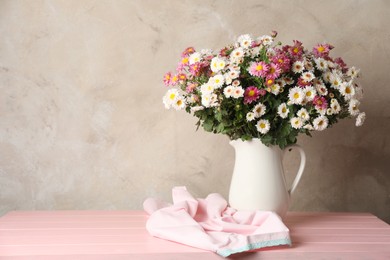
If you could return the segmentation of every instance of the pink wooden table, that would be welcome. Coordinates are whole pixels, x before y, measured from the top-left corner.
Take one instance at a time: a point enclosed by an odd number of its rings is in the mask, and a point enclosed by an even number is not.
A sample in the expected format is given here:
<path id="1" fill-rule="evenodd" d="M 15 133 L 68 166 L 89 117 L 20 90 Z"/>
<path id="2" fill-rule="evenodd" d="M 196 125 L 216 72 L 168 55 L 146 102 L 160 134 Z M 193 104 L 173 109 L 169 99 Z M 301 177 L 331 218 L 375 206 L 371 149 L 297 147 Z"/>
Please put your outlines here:
<path id="1" fill-rule="evenodd" d="M 0 218 L 0 259 L 110 259 L 134 259 L 138 260 L 149 259 L 196 259 L 207 260 L 223 258 L 213 253 L 197 249 L 152 237 L 145 231 L 146 214 L 141 211 L 12 211 Z M 366 259 L 390 259 L 390 226 L 373 215 L 366 213 L 293 213 L 288 214 L 285 224 L 290 228 L 291 236 L 293 243 L 292 247 L 280 247 L 236 255 L 227 259 Z"/>

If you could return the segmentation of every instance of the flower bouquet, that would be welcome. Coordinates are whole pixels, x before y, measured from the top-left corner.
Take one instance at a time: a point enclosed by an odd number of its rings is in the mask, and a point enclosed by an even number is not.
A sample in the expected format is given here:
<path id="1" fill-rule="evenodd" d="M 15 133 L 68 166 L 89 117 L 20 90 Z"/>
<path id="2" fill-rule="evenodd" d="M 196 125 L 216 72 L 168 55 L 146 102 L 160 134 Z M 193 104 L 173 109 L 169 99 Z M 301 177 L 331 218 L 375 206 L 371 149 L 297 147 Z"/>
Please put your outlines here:
<path id="1" fill-rule="evenodd" d="M 311 136 L 310 131 L 321 131 L 333 125 L 340 119 L 352 116 L 356 117 L 356 126 L 362 125 L 365 119 L 365 113 L 359 110 L 360 101 L 363 96 L 363 89 L 353 81 L 359 76 L 359 70 L 354 67 L 348 67 L 341 58 L 331 58 L 329 53 L 333 46 L 329 44 L 318 44 L 310 51 L 304 48 L 300 41 L 295 40 L 292 45 L 283 45 L 279 42 L 275 43 L 276 32 L 253 39 L 249 34 L 239 36 L 236 42 L 223 48 L 216 53 L 208 49 L 197 51 L 192 47 L 185 49 L 175 73 L 167 72 L 164 77 L 165 85 L 171 87 L 162 99 L 166 109 L 184 110 L 198 118 L 197 127 L 201 126 L 208 132 L 225 134 L 232 140 L 240 139 L 247 140 L 258 137 L 264 145 L 277 145 L 282 149 L 288 145 L 296 143 L 298 134 L 303 133 Z"/>

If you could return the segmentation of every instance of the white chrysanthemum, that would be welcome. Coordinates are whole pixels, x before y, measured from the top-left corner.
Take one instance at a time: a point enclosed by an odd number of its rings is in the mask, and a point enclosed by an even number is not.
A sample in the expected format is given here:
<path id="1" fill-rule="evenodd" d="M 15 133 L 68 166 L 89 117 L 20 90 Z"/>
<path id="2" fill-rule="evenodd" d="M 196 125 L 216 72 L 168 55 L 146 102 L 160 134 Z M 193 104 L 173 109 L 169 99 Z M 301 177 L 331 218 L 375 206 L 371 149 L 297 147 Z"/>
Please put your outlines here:
<path id="1" fill-rule="evenodd" d="M 269 121 L 265 119 L 262 119 L 258 121 L 256 125 L 257 130 L 262 134 L 266 134 L 270 129 L 270 125 Z"/>
<path id="2" fill-rule="evenodd" d="M 226 87 L 225 87 L 223 92 L 225 96 L 225 97 L 230 98 L 232 96 L 234 88 L 234 87 L 230 85 Z"/>
<path id="3" fill-rule="evenodd" d="M 292 71 L 295 73 L 299 73 L 303 72 L 304 68 L 304 63 L 301 61 L 295 61 L 292 66 Z"/>
<path id="4" fill-rule="evenodd" d="M 214 90 L 215 88 L 213 84 L 207 83 L 202 85 L 201 84 L 200 89 L 202 94 L 211 94 Z"/>
<path id="5" fill-rule="evenodd" d="M 361 113 L 360 112 L 356 119 L 356 126 L 362 126 L 366 118 L 366 113 L 364 112 Z"/>
<path id="6" fill-rule="evenodd" d="M 267 46 L 271 45 L 273 42 L 274 41 L 272 37 L 268 35 L 264 35 L 259 37 L 256 39 L 262 43 L 262 45 Z"/>
<path id="7" fill-rule="evenodd" d="M 223 69 L 224 69 L 226 64 L 225 60 L 222 59 L 218 57 L 214 57 L 211 61 L 210 67 L 213 72 L 218 72 Z"/>
<path id="8" fill-rule="evenodd" d="M 253 40 L 252 39 L 250 35 L 248 34 L 243 35 L 239 36 L 237 40 L 240 46 L 245 49 L 249 48 L 251 45 Z"/>
<path id="9" fill-rule="evenodd" d="M 247 121 L 249 122 L 254 120 L 255 118 L 255 114 L 252 112 L 248 112 L 246 116 Z"/>
<path id="10" fill-rule="evenodd" d="M 298 129 L 302 128 L 303 124 L 303 120 L 301 118 L 297 117 L 294 117 L 290 119 L 290 123 L 293 128 Z"/>
<path id="11" fill-rule="evenodd" d="M 236 81 L 235 79 L 232 83 L 232 86 L 236 87 L 240 86 L 240 81 L 236 79 Z"/>
<path id="12" fill-rule="evenodd" d="M 321 71 L 326 71 L 328 68 L 328 63 L 325 59 L 321 58 L 318 58 L 314 60 L 316 65 L 316 68 Z"/>
<path id="13" fill-rule="evenodd" d="M 234 79 L 238 78 L 238 77 L 240 74 L 241 73 L 237 70 L 233 70 L 231 69 L 228 73 L 227 75 L 232 79 Z"/>
<path id="14" fill-rule="evenodd" d="M 304 65 L 305 69 L 309 71 L 313 71 L 314 69 L 313 63 L 309 60 L 307 59 L 304 60 Z"/>
<path id="15" fill-rule="evenodd" d="M 307 101 L 308 102 L 313 100 L 316 95 L 316 91 L 313 86 L 308 86 L 306 87 L 305 87 L 304 91 L 305 97 L 305 101 Z"/>
<path id="16" fill-rule="evenodd" d="M 172 105 L 172 107 L 176 110 L 181 110 L 185 108 L 185 102 L 183 97 L 181 96 L 176 99 L 176 100 Z"/>
<path id="17" fill-rule="evenodd" d="M 302 73 L 301 78 L 306 82 L 311 82 L 315 77 L 313 73 L 309 71 Z"/>
<path id="18" fill-rule="evenodd" d="M 238 99 L 236 98 L 240 98 L 244 96 L 244 89 L 240 86 L 236 86 L 238 87 L 234 87 L 232 95 L 232 97 Z"/>
<path id="19" fill-rule="evenodd" d="M 189 57 L 189 64 L 193 64 L 199 62 L 200 62 L 201 58 L 201 54 L 199 52 L 196 52 L 192 53 Z"/>
<path id="20" fill-rule="evenodd" d="M 349 113 L 353 116 L 357 116 L 358 115 L 360 111 L 359 109 L 360 101 L 359 101 L 355 99 L 351 99 L 349 103 L 348 109 Z"/>
<path id="21" fill-rule="evenodd" d="M 165 106 L 166 109 L 169 109 L 176 101 L 180 96 L 180 95 L 177 89 L 173 89 L 173 88 L 168 90 L 163 98 L 163 102 Z"/>
<path id="22" fill-rule="evenodd" d="M 310 116 L 308 112 L 305 108 L 301 108 L 301 109 L 297 111 L 297 116 L 303 120 L 303 122 L 304 122 L 310 119 Z"/>
<path id="23" fill-rule="evenodd" d="M 288 107 L 287 107 L 286 103 L 283 103 L 279 105 L 278 108 L 278 112 L 277 112 L 280 117 L 283 118 L 287 118 L 289 111 Z"/>
<path id="24" fill-rule="evenodd" d="M 358 77 L 360 73 L 360 70 L 355 68 L 356 67 L 353 67 L 349 68 L 346 74 L 352 78 L 353 79 Z"/>
<path id="25" fill-rule="evenodd" d="M 239 47 L 235 49 L 231 52 L 230 57 L 230 59 L 234 61 L 238 59 L 241 59 L 244 55 L 244 51 L 242 47 Z"/>
<path id="26" fill-rule="evenodd" d="M 280 89 L 281 89 L 280 83 L 276 83 L 272 85 L 271 88 L 271 93 L 275 94 L 273 95 L 278 95 L 280 93 Z"/>
<path id="27" fill-rule="evenodd" d="M 326 71 L 322 76 L 323 80 L 327 83 L 330 83 L 331 81 L 332 73 L 330 71 Z"/>
<path id="28" fill-rule="evenodd" d="M 201 98 L 201 102 L 204 107 L 206 107 L 206 108 L 211 106 L 211 94 L 202 94 Z"/>
<path id="29" fill-rule="evenodd" d="M 332 73 L 330 76 L 330 79 L 331 87 L 335 89 L 339 89 L 342 83 L 342 80 L 340 76 L 336 74 Z"/>
<path id="30" fill-rule="evenodd" d="M 332 111 L 332 114 L 337 114 L 341 111 L 341 107 L 338 101 L 336 100 L 338 99 L 331 99 L 331 102 L 330 107 Z"/>
<path id="31" fill-rule="evenodd" d="M 292 85 L 294 82 L 294 80 L 290 77 L 283 77 L 283 80 L 286 85 Z"/>
<path id="32" fill-rule="evenodd" d="M 320 131 L 321 131 L 327 128 L 329 122 L 327 117 L 322 115 L 318 117 L 313 120 L 313 126 L 315 130 Z"/>
<path id="33" fill-rule="evenodd" d="M 316 87 L 317 93 L 322 96 L 327 95 L 328 93 L 328 91 L 325 85 L 323 84 L 317 84 Z"/>
<path id="34" fill-rule="evenodd" d="M 264 104 L 260 103 L 258 103 L 253 109 L 254 114 L 256 118 L 258 118 L 264 115 L 266 111 L 266 106 Z"/>
<path id="35" fill-rule="evenodd" d="M 224 83 L 224 76 L 220 74 L 214 76 L 209 79 L 209 83 L 213 85 L 216 88 L 220 88 Z"/>
<path id="36" fill-rule="evenodd" d="M 332 115 L 333 114 L 333 110 L 331 108 L 327 108 L 329 109 L 326 109 L 326 115 Z"/>
<path id="37" fill-rule="evenodd" d="M 340 86 L 340 90 L 339 88 L 340 93 L 344 96 L 345 100 L 350 100 L 355 94 L 355 90 L 351 83 L 352 82 L 343 82 Z"/>
<path id="38" fill-rule="evenodd" d="M 303 101 L 305 97 L 305 93 L 303 91 L 300 87 L 294 87 L 289 90 L 289 101 L 293 104 L 302 104 Z"/>
<path id="39" fill-rule="evenodd" d="M 224 79 L 226 85 L 230 85 L 232 82 L 233 81 L 231 77 L 230 79 L 230 76 L 227 74 L 225 74 Z"/>

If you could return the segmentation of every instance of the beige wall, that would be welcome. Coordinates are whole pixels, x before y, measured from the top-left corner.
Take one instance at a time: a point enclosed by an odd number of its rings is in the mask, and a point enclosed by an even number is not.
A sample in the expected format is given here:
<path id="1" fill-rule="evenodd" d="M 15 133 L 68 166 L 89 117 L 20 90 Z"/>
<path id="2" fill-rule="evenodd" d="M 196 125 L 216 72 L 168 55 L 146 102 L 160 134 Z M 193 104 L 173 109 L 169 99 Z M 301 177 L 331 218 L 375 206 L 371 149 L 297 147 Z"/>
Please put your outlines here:
<path id="1" fill-rule="evenodd" d="M 184 184 L 197 196 L 202 197 L 212 192 L 219 192 L 227 196 L 233 164 L 234 153 L 226 138 L 195 130 L 195 119 L 188 114 L 164 110 L 161 100 L 166 90 L 161 81 L 164 72 L 174 69 L 181 51 L 188 46 L 217 49 L 232 41 L 240 34 L 249 33 L 258 36 L 277 30 L 281 41 L 289 45 L 293 39 L 300 39 L 307 47 L 326 41 L 336 46 L 332 54 L 342 56 L 347 63 L 362 68 L 365 97 L 362 107 L 369 117 L 363 127 L 355 128 L 353 120 L 345 120 L 327 131 L 315 134 L 313 138 L 302 137 L 298 140 L 308 153 L 307 168 L 292 203 L 291 210 L 348 211 L 369 211 L 390 222 L 390 86 L 389 60 L 390 56 L 390 1 L 371 0 L 341 1 L 222 1 L 184 1 L 180 0 L 152 1 L 54 1 L 32 1 L 0 0 L 0 215 L 11 210 L 48 209 L 140 209 L 145 198 L 149 196 L 158 196 L 169 201 L 171 187 Z M 289 182 L 296 166 L 294 154 L 286 159 Z"/>

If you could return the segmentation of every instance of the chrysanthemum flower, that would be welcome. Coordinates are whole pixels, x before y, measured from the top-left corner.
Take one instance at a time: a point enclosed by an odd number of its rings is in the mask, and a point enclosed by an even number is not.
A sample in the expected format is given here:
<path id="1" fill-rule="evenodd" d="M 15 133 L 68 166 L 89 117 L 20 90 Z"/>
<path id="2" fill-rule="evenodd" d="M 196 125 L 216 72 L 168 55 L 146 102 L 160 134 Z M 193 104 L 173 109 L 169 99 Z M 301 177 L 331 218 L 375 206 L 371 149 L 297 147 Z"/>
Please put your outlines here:
<path id="1" fill-rule="evenodd" d="M 289 100 L 292 104 L 302 104 L 303 101 L 305 97 L 305 94 L 301 88 L 297 87 L 294 87 L 289 90 L 289 96 L 288 94 Z"/>
<path id="2" fill-rule="evenodd" d="M 301 61 L 295 61 L 292 66 L 292 71 L 295 73 L 302 73 L 304 69 L 304 63 Z"/>
<path id="3" fill-rule="evenodd" d="M 328 68 L 328 63 L 325 59 L 321 58 L 318 58 L 314 60 L 316 65 L 316 68 L 321 71 L 326 71 Z"/>
<path id="4" fill-rule="evenodd" d="M 314 71 L 314 66 L 311 60 L 305 58 L 304 61 L 304 66 L 307 71 Z"/>
<path id="5" fill-rule="evenodd" d="M 303 120 L 301 118 L 297 117 L 294 117 L 290 119 L 290 123 L 293 128 L 298 129 L 302 128 L 303 124 Z"/>
<path id="6" fill-rule="evenodd" d="M 181 56 L 184 57 L 186 57 L 190 55 L 195 52 L 195 49 L 192 47 L 188 47 L 183 51 Z"/>
<path id="7" fill-rule="evenodd" d="M 244 51 L 242 47 L 239 47 L 235 49 L 231 52 L 230 57 L 230 59 L 234 61 L 240 59 L 244 56 Z"/>
<path id="8" fill-rule="evenodd" d="M 319 84 L 315 85 L 315 86 L 318 94 L 324 96 L 328 94 L 328 91 L 325 85 L 323 84 Z"/>
<path id="9" fill-rule="evenodd" d="M 320 116 L 316 118 L 313 121 L 313 126 L 315 130 L 320 131 L 321 131 L 327 128 L 329 121 L 327 117 L 325 116 Z"/>
<path id="10" fill-rule="evenodd" d="M 313 73 L 309 71 L 302 73 L 301 77 L 304 81 L 309 82 L 311 82 L 315 77 Z"/>
<path id="11" fill-rule="evenodd" d="M 232 97 L 237 99 L 243 97 L 244 95 L 244 89 L 240 86 L 236 86 L 238 87 L 234 87 L 232 95 Z"/>
<path id="12" fill-rule="evenodd" d="M 200 62 L 201 58 L 201 54 L 199 52 L 196 52 L 192 53 L 189 57 L 189 63 L 190 65 Z"/>
<path id="13" fill-rule="evenodd" d="M 213 84 L 207 83 L 202 85 L 201 84 L 200 89 L 202 94 L 209 94 L 213 92 L 215 88 Z"/>
<path id="14" fill-rule="evenodd" d="M 248 72 L 253 76 L 261 77 L 265 77 L 267 74 L 269 70 L 269 65 L 262 61 L 258 62 L 252 62 L 249 68 L 248 67 Z"/>
<path id="15" fill-rule="evenodd" d="M 358 115 L 360 111 L 359 109 L 360 101 L 359 101 L 355 99 L 351 99 L 349 103 L 348 110 L 348 111 L 352 116 L 356 116 Z"/>
<path id="16" fill-rule="evenodd" d="M 344 96 L 345 100 L 350 100 L 355 94 L 355 90 L 351 83 L 352 82 L 343 82 L 340 86 L 340 90 L 339 88 L 340 93 Z"/>
<path id="17" fill-rule="evenodd" d="M 287 107 L 286 103 L 283 103 L 279 105 L 278 108 L 278 112 L 277 112 L 280 117 L 283 118 L 287 118 L 289 111 L 288 107 Z"/>
<path id="18" fill-rule="evenodd" d="M 280 68 L 277 64 L 272 63 L 270 64 L 269 65 L 269 69 L 266 76 L 269 79 L 275 79 L 279 77 L 281 73 L 281 69 Z"/>
<path id="19" fill-rule="evenodd" d="M 214 76 L 209 79 L 209 83 L 213 85 L 216 88 L 220 88 L 224 83 L 224 76 L 220 74 Z"/>
<path id="20" fill-rule="evenodd" d="M 302 119 L 303 123 L 304 122 L 310 119 L 309 113 L 308 112 L 305 108 L 301 108 L 301 109 L 297 111 L 297 116 Z"/>
<path id="21" fill-rule="evenodd" d="M 330 79 L 331 87 L 335 89 L 339 89 L 341 85 L 342 81 L 341 77 L 338 75 L 334 73 L 332 73 L 330 77 Z"/>
<path id="22" fill-rule="evenodd" d="M 279 68 L 283 71 L 288 71 L 290 67 L 290 59 L 283 53 L 277 53 L 276 55 L 272 57 L 272 62 L 276 64 L 278 64 Z"/>
<path id="23" fill-rule="evenodd" d="M 252 39 L 250 35 L 248 34 L 243 35 L 239 36 L 237 40 L 241 47 L 243 47 L 245 49 L 249 48 L 251 45 L 253 40 Z"/>
<path id="24" fill-rule="evenodd" d="M 165 108 L 169 109 L 180 97 L 180 95 L 177 89 L 173 88 L 168 90 L 163 98 L 163 102 L 165 106 Z"/>
<path id="25" fill-rule="evenodd" d="M 268 35 L 264 35 L 262 36 L 257 38 L 258 41 L 261 42 L 262 45 L 267 46 L 271 45 L 273 41 L 273 37 L 272 37 Z"/>
<path id="26" fill-rule="evenodd" d="M 366 113 L 364 112 L 361 113 L 360 112 L 356 119 L 356 126 L 362 126 L 364 122 L 366 117 Z"/>
<path id="27" fill-rule="evenodd" d="M 244 94 L 244 102 L 245 104 L 249 104 L 255 101 L 259 98 L 260 94 L 259 89 L 258 90 L 255 86 L 251 86 L 247 88 L 246 87 Z"/>
<path id="28" fill-rule="evenodd" d="M 278 95 L 280 93 L 280 89 L 281 89 L 280 83 L 276 83 L 272 85 L 271 88 L 271 93 L 275 94 L 273 95 Z"/>
<path id="29" fill-rule="evenodd" d="M 246 114 L 246 118 L 248 122 L 253 121 L 255 118 L 255 114 L 253 112 L 249 112 Z"/>
<path id="30" fill-rule="evenodd" d="M 239 77 L 238 76 L 240 75 L 240 72 L 236 70 L 232 70 L 232 68 L 227 74 L 231 79 L 235 79 Z"/>
<path id="31" fill-rule="evenodd" d="M 327 100 L 322 96 L 317 96 L 319 95 L 315 96 L 313 100 L 313 104 L 315 105 L 315 108 L 320 110 L 325 109 L 327 108 L 328 104 Z"/>
<path id="32" fill-rule="evenodd" d="M 167 72 L 164 76 L 163 81 L 166 86 L 169 86 L 170 84 L 171 79 L 172 75 L 172 74 L 171 72 Z"/>
<path id="33" fill-rule="evenodd" d="M 223 92 L 226 98 L 230 98 L 232 96 L 234 89 L 234 87 L 230 85 L 226 87 L 225 87 Z"/>
<path id="34" fill-rule="evenodd" d="M 330 107 L 332 110 L 332 114 L 337 114 L 341 111 L 341 107 L 338 101 L 336 100 L 338 99 L 331 99 L 331 102 Z"/>
<path id="35" fill-rule="evenodd" d="M 253 108 L 253 112 L 256 118 L 258 118 L 262 116 L 266 113 L 266 106 L 264 104 L 260 103 L 259 103 Z"/>
<path id="36" fill-rule="evenodd" d="M 353 79 L 357 78 L 359 76 L 360 70 L 359 70 L 354 67 L 350 67 L 352 68 L 349 68 L 346 74 L 352 78 Z"/>
<path id="37" fill-rule="evenodd" d="M 256 125 L 257 130 L 262 134 L 266 134 L 270 129 L 270 125 L 269 121 L 265 119 L 262 119 L 258 121 Z"/>
<path id="38" fill-rule="evenodd" d="M 237 79 L 232 82 L 232 86 L 236 87 L 240 85 L 240 81 Z"/>
<path id="39" fill-rule="evenodd" d="M 329 51 L 334 47 L 328 44 L 317 44 L 313 49 L 313 54 L 317 57 L 325 57 L 329 55 Z"/>
<path id="40" fill-rule="evenodd" d="M 307 86 L 307 88 L 306 86 L 304 90 L 305 96 L 305 101 L 309 102 L 313 100 L 316 95 L 316 90 L 311 86 Z"/>
<path id="41" fill-rule="evenodd" d="M 190 66 L 190 70 L 189 68 L 190 73 L 194 76 L 198 76 L 199 75 L 202 68 L 201 64 L 198 62 L 199 63 L 191 64 Z"/>
<path id="42" fill-rule="evenodd" d="M 303 49 L 302 42 L 298 41 L 299 40 L 294 40 L 294 45 L 292 46 L 290 46 L 289 50 L 288 50 L 292 56 L 294 56 L 298 58 L 299 57 L 303 54 Z"/>
<path id="43" fill-rule="evenodd" d="M 198 83 L 191 83 L 187 85 L 186 90 L 187 93 L 191 93 L 198 87 Z"/>
<path id="44" fill-rule="evenodd" d="M 222 59 L 218 57 L 214 57 L 211 61 L 210 67 L 213 72 L 217 72 L 223 69 L 224 69 L 224 68 L 226 64 L 226 62 Z"/>
<path id="45" fill-rule="evenodd" d="M 185 102 L 183 98 L 184 97 L 179 96 L 181 97 L 178 97 L 174 103 L 173 102 L 172 107 L 176 110 L 181 110 L 185 108 Z"/>

